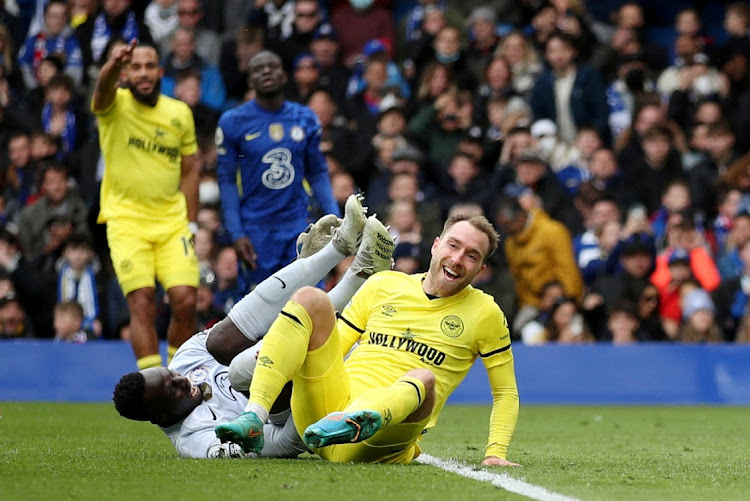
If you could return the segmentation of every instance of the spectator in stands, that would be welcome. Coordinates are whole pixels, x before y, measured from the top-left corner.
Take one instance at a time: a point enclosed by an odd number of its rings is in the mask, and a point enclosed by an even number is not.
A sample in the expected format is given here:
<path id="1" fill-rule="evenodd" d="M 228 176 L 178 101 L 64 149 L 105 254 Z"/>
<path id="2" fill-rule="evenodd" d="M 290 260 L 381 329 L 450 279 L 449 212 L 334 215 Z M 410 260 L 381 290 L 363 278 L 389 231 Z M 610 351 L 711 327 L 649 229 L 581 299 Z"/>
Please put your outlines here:
<path id="1" fill-rule="evenodd" d="M 0 298 L 0 339 L 15 338 L 31 338 L 35 337 L 35 332 L 32 325 L 28 320 L 27 314 L 16 297 L 12 295 Z"/>
<path id="2" fill-rule="evenodd" d="M 294 18 L 294 8 L 295 4 L 294 0 L 255 0 L 254 5 L 248 16 L 248 24 L 261 27 L 264 31 L 266 35 L 266 40 L 276 39 L 281 40 L 287 39 L 292 35 Z"/>
<path id="3" fill-rule="evenodd" d="M 645 205 L 648 215 L 659 209 L 661 197 L 669 183 L 677 179 L 684 179 L 684 174 L 679 153 L 675 150 L 673 137 L 670 129 L 662 126 L 655 126 L 645 132 L 642 145 L 644 156 L 642 161 L 628 165 L 625 175 L 625 179 L 629 186 L 640 187 L 634 193 L 636 202 Z"/>
<path id="4" fill-rule="evenodd" d="M 470 42 L 466 55 L 469 67 L 474 74 L 475 78 L 479 80 L 483 78 L 488 64 L 492 60 L 494 51 L 495 51 L 500 40 L 496 33 L 496 15 L 492 8 L 487 6 L 478 6 L 472 10 L 466 22 L 469 28 L 469 36 Z"/>
<path id="5" fill-rule="evenodd" d="M 516 160 L 513 165 L 515 172 L 515 180 L 503 187 L 503 192 L 506 196 L 517 197 L 525 193 L 532 193 L 539 197 L 545 213 L 554 219 L 564 224 L 570 232 L 577 233 L 582 231 L 582 223 L 580 215 L 575 209 L 569 197 L 565 194 L 556 177 L 542 156 L 539 148 L 533 148 L 522 153 Z"/>
<path id="6" fill-rule="evenodd" d="M 67 74 L 58 74 L 51 78 L 45 90 L 45 104 L 42 110 L 41 121 L 43 130 L 56 139 L 60 146 L 60 156 L 63 160 L 73 153 L 80 145 L 83 134 L 86 130 L 86 123 L 85 118 L 74 105 L 73 101 L 75 90 L 73 82 Z"/>
<path id="7" fill-rule="evenodd" d="M 739 263 L 739 271 L 735 276 L 723 279 L 720 285 L 714 294 L 714 301 L 717 306 L 716 319 L 723 332 L 724 340 L 732 340 L 739 329 L 742 329 L 745 316 L 750 313 L 747 307 L 750 297 L 750 240 L 738 245 L 736 252 Z"/>
<path id="8" fill-rule="evenodd" d="M 297 56 L 294 62 L 292 76 L 287 83 L 285 94 L 286 99 L 300 103 L 305 104 L 314 91 L 318 89 L 319 83 L 319 67 L 313 55 L 308 52 L 303 52 Z"/>
<path id="9" fill-rule="evenodd" d="M 153 0 L 146 8 L 144 14 L 144 22 L 148 28 L 153 42 L 165 48 L 166 44 L 178 26 L 178 0 Z"/>
<path id="10" fill-rule="evenodd" d="M 248 26 L 239 29 L 235 37 L 229 40 L 222 46 L 219 66 L 225 85 L 229 104 L 235 105 L 248 99 L 249 60 L 263 48 L 263 30 L 256 26 Z"/>
<path id="11" fill-rule="evenodd" d="M 82 307 L 81 328 L 96 337 L 101 336 L 103 328 L 100 318 L 100 292 L 102 288 L 102 282 L 97 276 L 98 270 L 100 266 L 93 249 L 93 243 L 88 235 L 74 233 L 63 244 L 62 260 L 58 263 L 57 288 L 57 303 L 76 302 Z"/>
<path id="12" fill-rule="evenodd" d="M 607 328 L 607 333 L 602 338 L 602 340 L 610 340 L 613 345 L 628 345 L 633 344 L 639 341 L 638 334 L 639 322 L 635 305 L 626 301 L 619 301 L 610 308 L 608 313 Z"/>
<path id="13" fill-rule="evenodd" d="M 44 7 L 44 25 L 41 31 L 25 41 L 18 54 L 18 61 L 24 78 L 24 82 L 27 88 L 32 89 L 39 85 L 37 74 L 42 59 L 51 54 L 59 54 L 64 64 L 64 72 L 69 75 L 76 85 L 80 85 L 83 79 L 83 63 L 81 47 L 77 38 L 68 24 L 67 6 L 65 2 L 58 0 L 53 0 Z"/>
<path id="14" fill-rule="evenodd" d="M 664 331 L 661 318 L 659 314 L 659 293 L 656 287 L 649 283 L 642 289 L 637 301 L 639 326 L 638 331 L 640 341 L 652 341 L 656 342 L 665 341 L 669 339 Z"/>
<path id="15" fill-rule="evenodd" d="M 380 109 L 380 104 L 386 92 L 386 84 L 388 80 L 388 62 L 381 54 L 367 59 L 362 77 L 365 87 L 345 102 L 342 110 L 347 119 L 354 127 L 354 133 L 361 134 L 361 138 L 372 138 L 376 131 L 376 125 L 377 115 Z"/>
<path id="16" fill-rule="evenodd" d="M 681 322 L 679 298 L 679 287 L 691 278 L 695 278 L 702 288 L 712 293 L 720 284 L 720 276 L 715 263 L 703 245 L 702 240 L 693 223 L 689 218 L 683 218 L 681 222 L 673 224 L 668 231 L 668 247 L 656 258 L 656 268 L 651 277 L 651 282 L 659 289 L 661 308 L 660 314 L 663 318 L 665 331 L 670 338 L 676 338 L 678 328 Z"/>
<path id="17" fill-rule="evenodd" d="M 326 23 L 320 25 L 313 34 L 309 47 L 319 66 L 320 78 L 319 82 L 322 87 L 327 87 L 330 91 L 336 104 L 340 106 L 345 98 L 346 91 L 351 74 L 351 71 L 341 63 L 340 59 L 338 35 L 330 24 Z"/>
<path id="18" fill-rule="evenodd" d="M 293 64 L 300 54 L 308 52 L 310 43 L 313 39 L 313 35 L 323 19 L 320 10 L 319 4 L 317 0 L 297 0 L 293 2 L 294 8 L 294 15 L 291 34 L 287 37 L 283 38 L 268 36 L 267 41 L 266 48 L 275 52 L 281 57 L 286 71 L 291 74 L 294 70 Z"/>
<path id="19" fill-rule="evenodd" d="M 741 207 L 737 212 L 731 221 L 731 229 L 724 242 L 724 246 L 718 249 L 724 253 L 719 253 L 717 264 L 721 276 L 722 282 L 735 278 L 740 277 L 743 273 L 744 266 L 739 254 L 739 249 L 744 246 L 747 241 L 750 241 L 750 213 L 747 208 Z"/>
<path id="20" fill-rule="evenodd" d="M 193 114 L 197 138 L 209 137 L 213 138 L 220 114 L 219 112 L 201 103 L 202 98 L 201 75 L 197 70 L 191 68 L 179 72 L 175 78 L 174 97 L 187 104 L 190 108 Z"/>
<path id="21" fill-rule="evenodd" d="M 216 308 L 227 313 L 236 302 L 240 300 L 249 289 L 249 286 L 239 272 L 238 259 L 237 255 L 233 247 L 228 246 L 218 250 L 212 269 L 215 275 L 215 281 L 213 285 L 213 294 L 214 292 L 213 304 Z"/>
<path id="22" fill-rule="evenodd" d="M 750 6 L 745 2 L 738 1 L 730 4 L 726 7 L 723 26 L 729 40 L 726 43 L 726 47 L 732 50 L 737 50 L 746 53 L 750 53 Z"/>
<path id="23" fill-rule="evenodd" d="M 348 170 L 354 174 L 357 170 L 357 159 L 362 153 L 356 150 L 354 143 L 363 139 L 354 136 L 351 131 L 346 125 L 346 120 L 344 116 L 340 115 L 332 93 L 326 88 L 319 88 L 312 92 L 307 100 L 307 105 L 316 115 L 320 123 L 322 132 L 320 137 L 321 151 L 326 152 L 332 152 L 340 157 L 348 160 Z M 361 180 L 357 173 L 358 184 Z"/>
<path id="24" fill-rule="evenodd" d="M 337 203 L 342 214 L 344 213 L 345 203 L 349 196 L 358 192 L 359 191 L 353 177 L 349 172 L 343 170 L 331 173 L 331 184 L 333 196 Z"/>
<path id="25" fill-rule="evenodd" d="M 706 219 L 712 218 L 716 215 L 717 205 L 717 190 L 716 181 L 738 157 L 734 149 L 736 137 L 729 123 L 724 121 L 708 126 L 706 145 L 707 156 L 690 170 L 688 176 L 693 206 L 696 211 L 704 215 Z"/>
<path id="26" fill-rule="evenodd" d="M 15 218 L 12 208 L 19 210 L 25 206 L 29 197 L 37 194 L 39 185 L 39 169 L 37 163 L 31 159 L 31 138 L 27 133 L 17 132 L 10 136 L 7 146 L 8 150 L 8 164 L 4 174 L 3 194 L 8 212 L 8 217 L 12 222 Z"/>
<path id="27" fill-rule="evenodd" d="M 719 93 L 721 89 L 726 89 L 726 77 L 720 74 L 714 67 L 710 65 L 708 56 L 702 52 L 698 40 L 689 36 L 683 35 L 676 39 L 674 47 L 677 57 L 674 64 L 663 71 L 657 79 L 657 89 L 664 100 L 678 99 L 689 102 L 686 98 L 696 99 L 701 97 L 705 98 Z"/>
<path id="28" fill-rule="evenodd" d="M 58 302 L 54 308 L 54 325 L 55 335 L 54 342 L 62 342 L 67 343 L 82 344 L 88 341 L 88 334 L 83 327 L 84 315 L 82 305 L 76 301 Z"/>
<path id="29" fill-rule="evenodd" d="M 404 50 L 407 59 L 403 62 L 404 74 L 410 80 L 421 79 L 421 75 L 427 64 L 434 59 L 434 51 L 433 47 L 435 38 L 438 32 L 448 24 L 447 19 L 446 5 L 438 5 L 433 4 L 424 6 L 423 11 L 423 16 L 421 28 L 407 33 L 406 46 Z M 449 23 L 458 27 L 463 21 L 464 17 L 460 17 Z M 409 21 L 407 19 L 407 31 Z M 442 4 L 447 3 L 441 0 Z"/>
<path id="30" fill-rule="evenodd" d="M 422 108 L 434 104 L 435 100 L 442 94 L 448 92 L 455 92 L 457 89 L 452 69 L 449 65 L 435 61 L 426 64 L 426 66 L 420 76 L 416 90 L 416 98 L 415 107 Z"/>
<path id="31" fill-rule="evenodd" d="M 645 92 L 652 92 L 655 88 L 655 84 L 649 64 L 640 52 L 620 57 L 618 63 L 616 79 L 612 81 L 606 91 L 606 95 L 609 108 L 609 117 L 608 122 L 614 139 L 617 140 L 620 136 L 631 124 L 635 109 L 636 99 Z"/>
<path id="32" fill-rule="evenodd" d="M 373 0 L 350 0 L 346 2 L 341 2 L 331 15 L 331 24 L 338 33 L 341 46 L 342 60 L 347 67 L 353 67 L 362 56 L 362 50 L 368 40 L 384 37 L 393 48 L 396 38 L 394 20 L 391 12 Z"/>
<path id="33" fill-rule="evenodd" d="M 515 198 L 503 198 L 499 203 L 495 215 L 495 222 L 506 237 L 505 244 L 505 255 L 517 289 L 519 309 L 513 324 L 513 330 L 519 332 L 525 323 L 537 316 L 541 299 L 541 294 L 543 285 L 556 279 L 563 284 L 566 296 L 580 298 L 582 294 L 582 280 L 572 252 L 572 242 L 568 230 L 560 223 L 553 220 L 541 209 L 525 210 Z"/>
<path id="34" fill-rule="evenodd" d="M 658 249 L 663 249 L 666 245 L 666 239 L 668 228 L 672 221 L 675 217 L 679 218 L 688 217 L 696 221 L 692 211 L 691 193 L 686 181 L 678 178 L 669 182 L 664 189 L 661 198 L 661 205 L 656 211 L 650 214 L 651 227 L 653 231 L 653 235 Z"/>
<path id="35" fill-rule="evenodd" d="M 684 322 L 680 328 L 679 333 L 677 337 L 680 342 L 687 343 L 705 343 L 720 342 L 723 340 L 721 332 L 715 320 L 715 306 L 709 295 L 705 290 L 699 288 L 688 292 L 684 298 L 683 311 Z"/>
<path id="36" fill-rule="evenodd" d="M 609 261 L 616 260 L 618 266 L 610 266 L 608 261 L 608 272 L 597 276 L 590 288 L 590 293 L 583 299 L 583 308 L 593 333 L 600 335 L 606 327 L 606 316 L 608 309 L 621 300 L 637 301 L 645 287 L 649 284 L 649 277 L 653 269 L 655 250 L 652 239 L 642 233 L 634 233 L 622 242 L 617 252 L 611 253 Z"/>
<path id="37" fill-rule="evenodd" d="M 149 30 L 137 17 L 131 6 L 131 0 L 103 0 L 99 10 L 76 29 L 76 35 L 80 43 L 83 57 L 84 67 L 89 78 L 93 78 L 98 71 L 97 65 L 103 64 L 107 57 L 106 49 L 115 40 L 122 40 L 126 42 L 136 39 L 141 43 L 147 44 L 152 42 Z"/>
<path id="38" fill-rule="evenodd" d="M 619 236 L 621 213 L 618 204 L 614 198 L 604 195 L 594 201 L 591 208 L 591 215 L 585 222 L 586 231 L 575 236 L 573 240 L 574 255 L 582 276 L 585 286 L 591 286 L 598 276 L 606 271 L 607 258 L 610 250 L 617 242 Z M 610 240 L 612 228 L 606 228 L 607 224 L 617 224 L 614 242 Z"/>
<path id="39" fill-rule="evenodd" d="M 199 72 L 201 80 L 201 103 L 217 111 L 222 111 L 226 97 L 226 92 L 221 74 L 216 66 L 205 61 L 196 54 L 195 34 L 192 30 L 185 28 L 178 28 L 172 37 L 170 45 L 172 50 L 166 58 L 164 66 L 164 75 L 162 79 L 162 93 L 174 98 L 174 89 L 179 71 L 191 70 Z"/>
<path id="40" fill-rule="evenodd" d="M 213 291 L 212 287 L 215 280 L 215 276 L 212 272 L 201 276 L 197 292 L 196 305 L 196 321 L 197 319 L 196 332 L 210 328 L 227 315 L 223 310 L 216 307 L 213 302 Z"/>
<path id="41" fill-rule="evenodd" d="M 489 205 L 494 194 L 489 187 L 488 180 L 477 164 L 476 160 L 469 154 L 457 151 L 451 158 L 446 172 L 440 178 L 438 188 L 438 200 L 441 206 L 443 214 L 447 215 L 449 209 L 455 204 L 474 203 L 482 207 L 485 211 L 489 211 Z"/>
<path id="42" fill-rule="evenodd" d="M 422 108 L 410 122 L 407 128 L 408 134 L 424 146 L 429 162 L 434 166 L 440 166 L 445 159 L 450 157 L 456 149 L 465 132 L 471 125 L 473 107 L 470 94 L 461 92 L 446 92 L 436 99 L 434 105 Z"/>
<path id="43" fill-rule="evenodd" d="M 578 344 L 592 342 L 594 338 L 585 323 L 583 316 L 579 310 L 575 299 L 568 297 L 562 297 L 553 304 L 544 328 L 543 335 L 544 343 L 571 344 Z"/>
<path id="44" fill-rule="evenodd" d="M 19 219 L 19 242 L 26 258 L 32 260 L 57 250 L 61 251 L 63 242 L 73 233 L 89 234 L 87 223 L 88 211 L 86 206 L 77 193 L 71 190 L 68 184 L 68 175 L 64 166 L 56 163 L 50 163 L 44 167 L 41 177 L 41 186 L 44 196 L 32 205 L 22 210 Z"/>
<path id="45" fill-rule="evenodd" d="M 526 98 L 530 96 L 531 90 L 542 68 L 538 55 L 524 34 L 521 31 L 515 30 L 507 34 L 499 45 L 495 53 L 495 57 L 504 57 L 511 67 L 512 79 L 512 84 L 515 91 L 520 95 Z"/>
<path id="46" fill-rule="evenodd" d="M 534 120 L 546 118 L 554 121 L 558 127 L 558 135 L 564 140 L 572 144 L 575 140 L 578 128 L 587 125 L 593 125 L 606 142 L 610 136 L 608 122 L 609 113 L 605 95 L 604 83 L 597 71 L 585 63 L 575 62 L 576 52 L 574 43 L 570 36 L 556 31 L 550 38 L 545 48 L 545 56 L 550 68 L 541 73 L 532 90 L 530 102 Z"/>
<path id="47" fill-rule="evenodd" d="M 204 21 L 205 15 L 203 3 L 199 0 L 178 0 L 177 5 L 177 17 L 179 27 L 188 28 L 193 30 L 195 35 L 196 54 L 209 64 L 218 65 L 221 48 L 221 40 L 217 33 L 207 27 Z"/>

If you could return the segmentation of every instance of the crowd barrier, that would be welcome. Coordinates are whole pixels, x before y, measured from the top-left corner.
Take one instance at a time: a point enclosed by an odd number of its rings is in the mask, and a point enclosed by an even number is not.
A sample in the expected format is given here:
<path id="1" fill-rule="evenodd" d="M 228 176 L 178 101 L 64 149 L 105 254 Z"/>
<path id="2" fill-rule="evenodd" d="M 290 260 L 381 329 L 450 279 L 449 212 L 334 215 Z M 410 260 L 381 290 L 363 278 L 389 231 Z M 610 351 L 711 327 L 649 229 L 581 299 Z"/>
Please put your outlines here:
<path id="1" fill-rule="evenodd" d="M 703 404 L 750 405 L 750 345 L 688 345 L 642 344 L 629 346 L 596 345 L 578 346 L 514 346 L 515 364 L 520 396 L 523 404 L 634 404 L 661 405 Z M 88 343 L 83 345 L 62 344 L 43 341 L 0 341 L 0 401 L 38 401 L 97 402 L 110 401 L 113 387 L 122 374 L 135 370 L 134 358 L 129 344 L 117 341 Z M 467 377 L 450 399 L 451 403 L 489 404 L 492 400 L 484 367 L 479 359 Z"/>

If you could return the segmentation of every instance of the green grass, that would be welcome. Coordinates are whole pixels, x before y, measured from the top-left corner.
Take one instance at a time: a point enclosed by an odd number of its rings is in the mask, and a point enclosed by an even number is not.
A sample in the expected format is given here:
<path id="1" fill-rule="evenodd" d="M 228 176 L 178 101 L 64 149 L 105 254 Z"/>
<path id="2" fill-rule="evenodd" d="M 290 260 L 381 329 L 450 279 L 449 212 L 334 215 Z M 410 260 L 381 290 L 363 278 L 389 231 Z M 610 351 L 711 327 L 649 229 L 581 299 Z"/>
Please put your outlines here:
<path id="1" fill-rule="evenodd" d="M 51 499 L 218 500 L 238 499 L 263 501 L 280 499 L 361 500 L 525 499 L 495 487 L 423 465 L 334 465 L 311 457 L 303 460 L 179 460 L 166 437 L 153 426 L 121 419 L 109 404 L 48 404 L 0 402 L 0 499 L 5 501 Z M 750 497 L 750 469 L 747 408 L 647 407 L 559 407 L 523 406 L 509 459 L 524 464 L 520 469 L 498 470 L 555 492 L 587 500 L 690 499 L 741 500 Z M 487 433 L 488 407 L 454 406 L 445 408 L 438 427 L 425 436 L 424 451 L 439 458 L 453 458 L 475 464 L 480 462 Z"/>

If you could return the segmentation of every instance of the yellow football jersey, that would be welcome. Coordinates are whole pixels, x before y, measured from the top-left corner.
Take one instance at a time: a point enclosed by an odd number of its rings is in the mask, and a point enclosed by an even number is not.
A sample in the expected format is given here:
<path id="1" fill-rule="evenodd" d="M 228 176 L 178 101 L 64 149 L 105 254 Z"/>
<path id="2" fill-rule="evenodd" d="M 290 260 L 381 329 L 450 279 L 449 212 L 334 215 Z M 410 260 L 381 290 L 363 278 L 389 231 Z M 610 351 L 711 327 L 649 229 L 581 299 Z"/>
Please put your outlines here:
<path id="1" fill-rule="evenodd" d="M 92 103 L 92 111 L 98 116 L 100 144 L 106 167 L 101 187 L 101 209 L 97 222 L 104 222 L 114 217 L 163 221 L 173 221 L 177 218 L 187 219 L 187 208 L 184 195 L 179 190 L 181 177 L 182 157 L 194 154 L 197 150 L 194 120 L 190 108 L 183 102 L 161 95 L 156 105 L 151 107 L 136 100 L 128 89 L 118 89 L 113 103 L 107 110 L 95 110 Z"/>
<path id="2" fill-rule="evenodd" d="M 421 288 L 425 274 L 407 275 L 399 272 L 385 271 L 376 274 L 367 280 L 340 316 L 338 326 L 344 349 L 360 342 L 345 363 L 346 370 L 354 384 L 376 387 L 389 386 L 405 373 L 416 368 L 429 368 L 436 376 L 436 400 L 429 426 L 434 426 L 439 413 L 449 396 L 464 378 L 478 355 L 488 369 L 513 361 L 508 325 L 505 316 L 492 297 L 470 286 L 454 296 L 443 298 L 429 298 Z"/>

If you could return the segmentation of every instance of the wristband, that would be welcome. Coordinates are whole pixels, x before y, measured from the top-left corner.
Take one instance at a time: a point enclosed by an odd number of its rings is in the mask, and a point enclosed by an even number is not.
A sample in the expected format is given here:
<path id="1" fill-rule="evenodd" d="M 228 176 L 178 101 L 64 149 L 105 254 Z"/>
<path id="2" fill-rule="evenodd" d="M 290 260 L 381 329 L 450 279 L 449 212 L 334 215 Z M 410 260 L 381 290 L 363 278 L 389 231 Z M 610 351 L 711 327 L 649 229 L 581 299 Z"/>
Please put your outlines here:
<path id="1" fill-rule="evenodd" d="M 192 221 L 188 223 L 188 227 L 192 235 L 196 235 L 199 228 L 197 223 Z"/>

